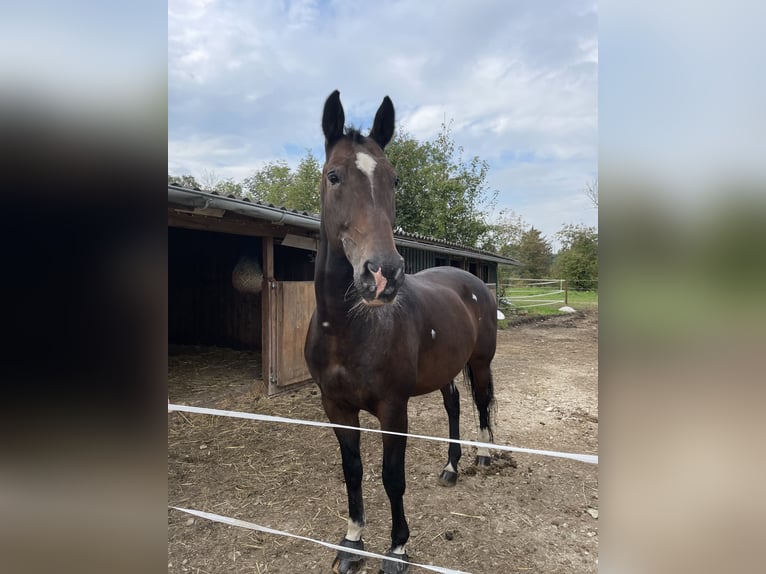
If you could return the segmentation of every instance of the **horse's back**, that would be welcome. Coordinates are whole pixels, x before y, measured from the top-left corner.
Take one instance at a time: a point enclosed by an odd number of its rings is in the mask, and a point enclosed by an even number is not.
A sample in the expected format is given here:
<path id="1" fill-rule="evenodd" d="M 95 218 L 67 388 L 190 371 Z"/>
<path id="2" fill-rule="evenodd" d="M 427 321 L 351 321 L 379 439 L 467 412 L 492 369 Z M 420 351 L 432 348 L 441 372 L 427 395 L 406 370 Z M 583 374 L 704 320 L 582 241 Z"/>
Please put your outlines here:
<path id="1" fill-rule="evenodd" d="M 444 266 L 427 269 L 417 274 L 424 280 L 433 284 L 439 284 L 458 293 L 463 301 L 467 303 L 469 308 L 476 310 L 477 318 L 477 336 L 473 356 L 489 361 L 493 358 L 496 349 L 497 329 L 497 301 L 488 286 L 478 277 L 462 269 Z"/>
<path id="2" fill-rule="evenodd" d="M 488 287 L 477 277 L 463 270 L 449 267 L 436 267 L 406 277 L 403 289 L 411 303 L 411 313 L 419 318 L 421 341 L 418 363 L 418 394 L 439 388 L 457 375 L 467 363 L 477 360 L 489 363 L 495 355 L 497 320 L 495 299 Z"/>
<path id="3" fill-rule="evenodd" d="M 449 290 L 457 294 L 463 300 L 477 305 L 482 314 L 490 315 L 494 318 L 492 322 L 496 325 L 496 302 L 492 293 L 484 282 L 473 274 L 458 268 L 443 266 L 426 269 L 415 274 L 407 276 L 407 280 L 421 290 L 432 290 L 438 299 L 440 291 Z"/>

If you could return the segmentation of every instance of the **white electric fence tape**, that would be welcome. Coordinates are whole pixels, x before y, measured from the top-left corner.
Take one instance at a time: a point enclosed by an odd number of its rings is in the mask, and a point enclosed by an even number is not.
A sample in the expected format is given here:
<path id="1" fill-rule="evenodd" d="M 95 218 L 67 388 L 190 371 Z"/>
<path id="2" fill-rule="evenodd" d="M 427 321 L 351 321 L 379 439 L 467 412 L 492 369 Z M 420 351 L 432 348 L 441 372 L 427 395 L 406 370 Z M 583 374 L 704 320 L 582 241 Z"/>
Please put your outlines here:
<path id="1" fill-rule="evenodd" d="M 525 448 L 488 443 L 419 435 L 374 429 L 356 427 L 316 421 L 311 421 L 275 416 L 214 409 L 174 404 L 168 403 L 168 412 L 176 411 L 192 413 L 280 423 L 284 423 L 331 428 L 338 428 L 385 434 L 459 444 L 467 446 L 482 447 L 490 449 L 555 457 L 575 460 L 591 464 L 598 464 L 598 456 L 590 454 L 577 454 Z"/>
<path id="2" fill-rule="evenodd" d="M 366 557 L 405 563 L 434 572 L 445 574 L 470 574 L 466 572 L 436 566 L 420 564 L 412 562 L 408 562 L 395 558 L 369 552 L 341 546 L 286 532 L 273 529 L 245 521 L 215 514 L 201 511 L 170 506 L 168 507 L 189 514 L 221 523 L 267 533 L 284 536 L 318 544 L 334 550 L 346 552 Z"/>

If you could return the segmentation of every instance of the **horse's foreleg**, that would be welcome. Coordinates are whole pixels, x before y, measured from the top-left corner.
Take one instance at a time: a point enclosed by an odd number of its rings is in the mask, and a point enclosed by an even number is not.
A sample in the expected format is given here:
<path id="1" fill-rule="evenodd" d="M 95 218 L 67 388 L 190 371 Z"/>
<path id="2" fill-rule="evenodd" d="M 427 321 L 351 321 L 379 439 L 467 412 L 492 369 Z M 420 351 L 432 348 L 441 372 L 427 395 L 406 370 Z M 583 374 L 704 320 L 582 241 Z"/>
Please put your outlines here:
<path id="1" fill-rule="evenodd" d="M 348 498 L 348 527 L 346 535 L 340 542 L 340 546 L 360 550 L 364 549 L 362 534 L 365 522 L 362 488 L 363 468 L 360 453 L 360 434 L 359 430 L 339 429 L 334 429 L 341 451 L 342 463 Z M 343 551 L 338 551 L 332 567 L 335 574 L 350 574 L 356 571 L 363 561 L 363 556 Z M 325 409 L 331 422 L 344 425 L 358 427 L 359 423 L 358 411 L 343 411 L 332 405 L 325 404 Z"/>
<path id="2" fill-rule="evenodd" d="M 449 425 L 449 439 L 460 439 L 459 423 L 460 407 L 460 398 L 458 389 L 454 381 L 441 389 L 445 409 L 448 415 Z M 458 469 L 458 464 L 462 453 L 460 444 L 454 443 L 450 443 L 448 451 L 448 462 L 441 473 L 439 479 L 439 483 L 443 486 L 453 486 L 457 483 Z"/>
<path id="3" fill-rule="evenodd" d="M 406 437 L 390 435 L 383 435 L 383 460 L 382 477 L 385 490 L 389 498 L 392 518 L 391 541 L 391 546 L 387 556 L 401 560 L 409 560 L 405 551 L 405 545 L 409 537 L 409 529 L 404 512 L 403 497 L 406 488 L 405 467 Z M 407 405 L 405 403 L 385 408 L 379 414 L 382 430 L 406 433 L 408 428 L 407 421 Z M 403 574 L 408 572 L 408 564 L 386 560 L 382 562 L 381 571 L 386 574 Z"/>

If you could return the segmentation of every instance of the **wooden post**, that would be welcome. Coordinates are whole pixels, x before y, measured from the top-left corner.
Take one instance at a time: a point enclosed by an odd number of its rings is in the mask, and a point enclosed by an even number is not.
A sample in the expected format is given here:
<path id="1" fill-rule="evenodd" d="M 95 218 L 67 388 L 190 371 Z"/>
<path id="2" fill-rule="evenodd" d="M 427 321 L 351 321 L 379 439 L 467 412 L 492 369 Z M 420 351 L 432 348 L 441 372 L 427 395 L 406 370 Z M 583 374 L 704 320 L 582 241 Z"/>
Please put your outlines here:
<path id="1" fill-rule="evenodd" d="M 564 283 L 565 301 L 565 306 L 568 306 L 568 280 L 566 279 L 564 279 Z"/>
<path id="2" fill-rule="evenodd" d="M 263 287 L 261 291 L 262 301 L 262 364 L 263 378 L 271 395 L 272 386 L 276 383 L 273 379 L 273 366 L 272 355 L 274 340 L 274 324 L 275 319 L 272 315 L 274 293 L 272 288 L 274 284 L 274 276 L 273 237 L 263 237 L 262 259 L 263 263 Z"/>

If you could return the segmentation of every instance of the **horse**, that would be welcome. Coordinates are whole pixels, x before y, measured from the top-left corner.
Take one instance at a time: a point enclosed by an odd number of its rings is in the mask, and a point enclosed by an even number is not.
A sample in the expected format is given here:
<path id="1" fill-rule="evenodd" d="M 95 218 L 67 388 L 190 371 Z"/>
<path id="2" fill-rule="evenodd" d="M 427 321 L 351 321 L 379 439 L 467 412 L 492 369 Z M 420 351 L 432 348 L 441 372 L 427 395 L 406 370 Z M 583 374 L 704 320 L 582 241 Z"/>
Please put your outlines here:
<path id="1" fill-rule="evenodd" d="M 355 128 L 345 128 L 345 115 L 337 89 L 326 99 L 322 119 L 326 158 L 322 171 L 320 237 L 315 263 L 316 306 L 309 325 L 304 352 L 311 376 L 320 389 L 323 408 L 331 423 L 359 428 L 359 410 L 365 410 L 378 418 L 382 431 L 408 432 L 408 398 L 440 390 L 448 417 L 450 438 L 459 439 L 459 391 L 454 379 L 462 372 L 470 387 L 479 416 L 479 439 L 484 442 L 492 442 L 490 411 L 495 398 L 490 365 L 496 351 L 497 305 L 492 293 L 478 277 L 455 267 L 435 267 L 412 274 L 405 273 L 405 261 L 396 249 L 393 232 L 398 175 L 383 151 L 394 135 L 395 111 L 391 99 L 386 95 L 377 111 L 369 134 L 365 137 Z M 388 574 L 408 573 L 406 545 L 410 535 L 404 510 L 406 437 L 383 434 L 382 479 L 391 507 L 391 546 L 385 557 L 403 561 L 384 560 L 380 571 Z M 348 498 L 348 528 L 339 545 L 344 548 L 364 550 L 362 535 L 365 524 L 359 430 L 336 428 Z M 447 462 L 438 479 L 442 486 L 456 485 L 461 446 L 450 442 Z M 352 573 L 361 565 L 361 555 L 339 550 L 331 567 L 336 574 Z M 490 466 L 490 452 L 485 448 L 477 449 L 476 465 Z"/>

